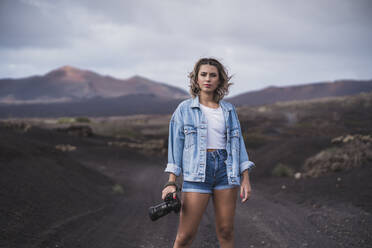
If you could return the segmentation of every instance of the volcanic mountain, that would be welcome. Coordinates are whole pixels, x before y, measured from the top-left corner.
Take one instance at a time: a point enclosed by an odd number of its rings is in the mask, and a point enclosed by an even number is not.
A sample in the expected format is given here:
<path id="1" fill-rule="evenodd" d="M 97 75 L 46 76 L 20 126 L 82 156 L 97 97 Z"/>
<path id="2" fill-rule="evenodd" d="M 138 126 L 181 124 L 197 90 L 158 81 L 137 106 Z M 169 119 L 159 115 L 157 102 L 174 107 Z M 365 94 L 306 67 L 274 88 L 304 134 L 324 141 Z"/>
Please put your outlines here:
<path id="1" fill-rule="evenodd" d="M 0 103 L 7 104 L 23 104 L 72 102 L 96 98 L 113 98 L 132 95 L 143 94 L 150 94 L 161 98 L 174 99 L 187 97 L 187 92 L 179 88 L 162 83 L 156 82 L 139 76 L 135 76 L 128 79 L 118 79 L 108 76 L 103 76 L 91 71 L 78 69 L 70 66 L 64 66 L 41 76 L 35 76 L 19 79 L 0 79 Z"/>
<path id="2" fill-rule="evenodd" d="M 171 114 L 182 100 L 189 97 L 188 93 L 182 89 L 141 77 L 135 76 L 128 79 L 117 79 L 110 76 L 104 76 L 88 70 L 81 70 L 67 65 L 41 76 L 35 76 L 18 79 L 0 79 L 0 118 L 25 117 L 48 117 L 71 116 L 108 116 L 142 114 Z M 319 98 L 352 95 L 372 91 L 372 80 L 338 80 L 334 82 L 322 82 L 283 87 L 269 87 L 261 90 L 248 92 L 226 99 L 237 106 L 270 104 L 277 102 L 314 99 Z"/>

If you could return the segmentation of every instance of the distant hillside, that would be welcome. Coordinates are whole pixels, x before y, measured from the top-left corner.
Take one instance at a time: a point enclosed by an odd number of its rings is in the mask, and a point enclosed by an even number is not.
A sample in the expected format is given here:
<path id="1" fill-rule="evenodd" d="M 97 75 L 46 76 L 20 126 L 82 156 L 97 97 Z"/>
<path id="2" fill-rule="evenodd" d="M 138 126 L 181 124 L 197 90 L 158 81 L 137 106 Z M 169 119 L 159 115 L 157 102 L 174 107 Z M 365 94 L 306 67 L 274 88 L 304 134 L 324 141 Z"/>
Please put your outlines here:
<path id="1" fill-rule="evenodd" d="M 338 80 L 334 82 L 328 82 L 312 83 L 304 85 L 281 87 L 272 86 L 261 90 L 244 93 L 227 100 L 238 106 L 242 106 L 246 105 L 250 106 L 267 104 L 271 104 L 277 102 L 281 102 L 297 100 L 305 100 L 328 97 L 341 96 L 353 95 L 365 92 L 372 92 L 372 80 Z"/>
<path id="2" fill-rule="evenodd" d="M 185 98 L 188 94 L 182 89 L 147 79 L 139 76 L 135 76 L 126 80 L 118 79 L 108 76 L 103 76 L 91 71 L 78 69 L 70 66 L 65 66 L 52 71 L 42 76 L 35 76 L 19 79 L 0 79 L 0 104 L 28 104 L 73 102 L 95 98 L 112 98 L 132 95 L 145 94 L 151 94 L 158 97 L 170 99 Z"/>
<path id="3" fill-rule="evenodd" d="M 152 94 L 139 94 L 110 98 L 93 98 L 75 102 L 40 104 L 0 105 L 0 118 L 27 117 L 40 117 L 85 116 L 118 116 L 140 114 L 168 114 L 174 111 L 182 99 L 171 99 L 163 97 L 159 97 Z"/>

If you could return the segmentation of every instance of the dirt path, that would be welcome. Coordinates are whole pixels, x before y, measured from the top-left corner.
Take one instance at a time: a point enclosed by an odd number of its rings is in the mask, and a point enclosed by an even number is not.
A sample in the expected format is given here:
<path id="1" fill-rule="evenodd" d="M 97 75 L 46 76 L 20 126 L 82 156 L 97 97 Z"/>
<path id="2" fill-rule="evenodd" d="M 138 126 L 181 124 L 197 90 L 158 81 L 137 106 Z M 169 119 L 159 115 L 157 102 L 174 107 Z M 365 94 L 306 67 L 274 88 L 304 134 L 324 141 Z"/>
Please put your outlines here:
<path id="1" fill-rule="evenodd" d="M 171 247 L 176 234 L 178 216 L 173 213 L 155 222 L 150 221 L 147 211 L 148 207 L 160 202 L 160 192 L 166 176 L 163 172 L 163 164 L 157 159 L 150 159 L 126 156 L 119 151 L 105 151 L 105 154 L 91 150 L 87 150 L 75 155 L 84 165 L 104 173 L 123 185 L 124 193 L 118 200 L 107 207 L 71 220 L 56 227 L 46 232 L 42 240 L 36 247 L 87 247 L 91 248 L 138 247 Z M 281 195 L 272 195 L 270 189 L 274 185 L 265 185 L 264 181 L 256 183 L 253 177 L 253 194 L 247 204 L 238 203 L 236 214 L 236 222 L 235 231 L 236 247 L 371 247 L 371 235 L 372 219 L 370 214 L 349 204 L 342 204 L 315 206 L 300 204 Z M 218 247 L 215 231 L 213 212 L 211 201 L 202 220 L 197 237 L 192 247 Z"/>

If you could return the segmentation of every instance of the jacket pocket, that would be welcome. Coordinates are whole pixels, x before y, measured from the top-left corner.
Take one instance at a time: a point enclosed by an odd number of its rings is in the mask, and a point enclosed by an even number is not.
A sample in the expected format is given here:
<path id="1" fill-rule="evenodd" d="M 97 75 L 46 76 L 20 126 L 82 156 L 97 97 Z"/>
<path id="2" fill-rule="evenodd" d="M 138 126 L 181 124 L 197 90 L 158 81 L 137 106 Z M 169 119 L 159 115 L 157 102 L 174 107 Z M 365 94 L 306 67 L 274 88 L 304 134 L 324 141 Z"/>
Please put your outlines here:
<path id="1" fill-rule="evenodd" d="M 235 129 L 230 132 L 230 136 L 232 149 L 236 151 L 239 150 L 240 146 L 240 133 L 239 129 Z"/>
<path id="2" fill-rule="evenodd" d="M 185 144 L 184 146 L 187 150 L 194 146 L 197 142 L 197 129 L 194 127 L 187 126 L 189 127 L 184 127 L 185 140 Z"/>

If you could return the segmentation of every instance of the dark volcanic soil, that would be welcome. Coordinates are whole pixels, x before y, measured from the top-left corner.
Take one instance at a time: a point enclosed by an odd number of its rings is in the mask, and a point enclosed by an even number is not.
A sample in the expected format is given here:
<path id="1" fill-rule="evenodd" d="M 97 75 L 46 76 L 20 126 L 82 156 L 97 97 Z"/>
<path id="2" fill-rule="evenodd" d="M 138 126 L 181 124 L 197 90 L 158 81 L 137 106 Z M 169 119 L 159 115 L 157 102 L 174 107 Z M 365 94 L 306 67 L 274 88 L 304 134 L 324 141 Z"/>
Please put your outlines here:
<path id="1" fill-rule="evenodd" d="M 34 128 L 25 133 L 7 128 L 0 128 L 0 226 L 1 230 L 0 247 L 95 247 L 99 248 L 128 247 L 172 247 L 178 222 L 178 216 L 173 213 L 155 222 L 150 221 L 147 214 L 148 207 L 160 202 L 161 188 L 167 177 L 163 172 L 165 164 L 164 158 L 148 157 L 126 149 L 107 146 L 109 139 L 100 137 L 77 137 L 53 131 L 47 131 Z M 341 172 L 314 179 L 276 178 L 261 176 L 259 164 L 251 176 L 253 190 L 252 196 L 246 204 L 239 203 L 237 207 L 235 233 L 236 247 L 372 247 L 372 184 L 370 179 L 372 175 L 371 164 L 349 172 Z M 218 247 L 214 229 L 213 206 L 210 204 L 204 216 L 193 247 Z M 57 151 L 54 147 L 58 144 L 69 144 L 77 147 L 76 151 L 68 152 Z M 112 188 L 116 184 L 122 185 L 123 194 L 115 194 Z"/>

